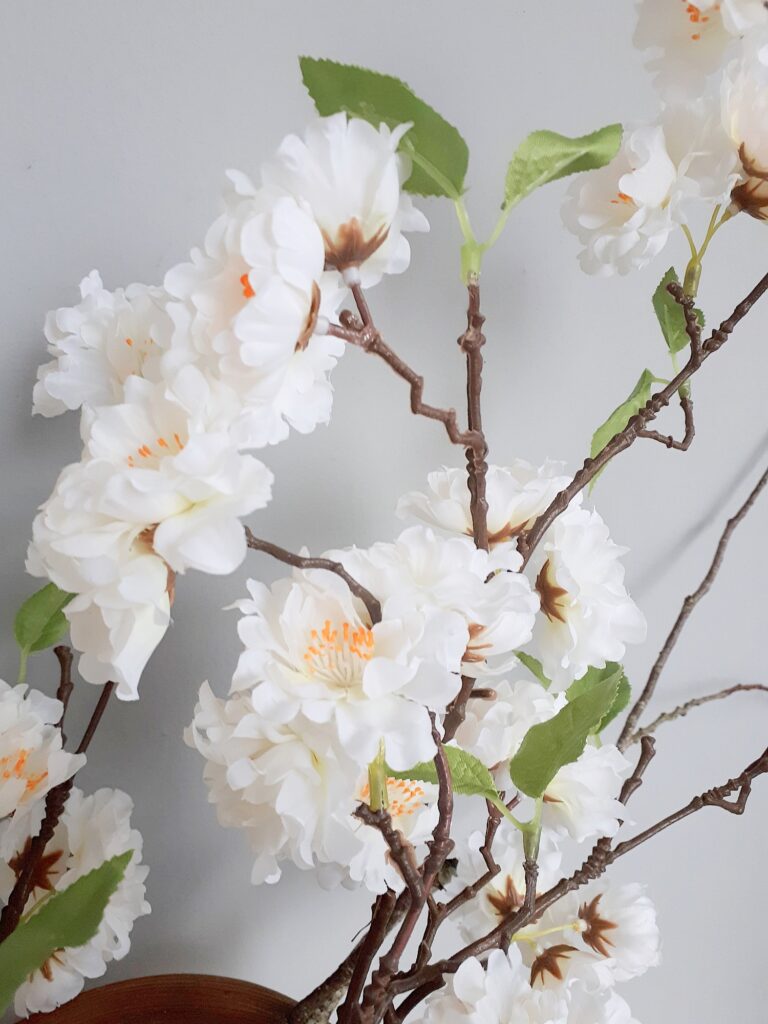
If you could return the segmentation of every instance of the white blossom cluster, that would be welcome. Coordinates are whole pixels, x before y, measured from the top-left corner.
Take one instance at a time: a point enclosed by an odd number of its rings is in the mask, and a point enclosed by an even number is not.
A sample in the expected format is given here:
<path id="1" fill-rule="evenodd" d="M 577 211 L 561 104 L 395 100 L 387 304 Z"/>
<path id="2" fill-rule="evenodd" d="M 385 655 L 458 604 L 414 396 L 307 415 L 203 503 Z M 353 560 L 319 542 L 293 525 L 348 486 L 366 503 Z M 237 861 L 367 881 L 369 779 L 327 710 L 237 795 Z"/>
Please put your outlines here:
<path id="1" fill-rule="evenodd" d="M 287 136 L 256 186 L 242 173 L 230 172 L 223 213 L 208 230 L 203 247 L 167 273 L 162 287 L 135 285 L 110 293 L 95 271 L 82 281 L 80 304 L 51 313 L 45 326 L 51 360 L 39 370 L 34 409 L 49 417 L 70 409 L 81 409 L 82 459 L 64 469 L 35 521 L 27 568 L 75 596 L 66 609 L 74 646 L 81 652 L 80 673 L 93 684 L 115 680 L 120 698 L 135 699 L 142 670 L 169 626 L 176 576 L 190 569 L 225 575 L 242 563 L 247 547 L 242 517 L 264 507 L 271 498 L 272 474 L 252 452 L 285 439 L 291 427 L 304 434 L 329 419 L 332 395 L 329 377 L 345 343 L 327 334 L 329 319 L 338 312 L 348 282 L 376 283 L 385 274 L 405 270 L 410 250 L 402 231 L 427 229 L 427 222 L 400 187 L 411 165 L 396 149 L 407 124 L 393 131 L 339 114 L 311 124 L 304 138 Z"/>
<path id="2" fill-rule="evenodd" d="M 24 911 L 25 920 L 50 897 L 115 856 L 134 851 L 123 878 L 109 900 L 98 933 L 84 947 L 59 949 L 16 992 L 15 1011 L 20 1016 L 49 1011 L 81 992 L 85 979 L 101 977 L 110 961 L 123 958 L 130 948 L 130 932 L 137 917 L 149 913 L 144 883 L 149 869 L 141 864 L 142 837 L 130 824 L 132 801 L 121 791 L 102 789 L 87 798 L 79 789 L 73 789 L 51 840 L 32 875 L 32 886 Z M 0 679 L 0 907 L 6 903 L 24 867 L 32 839 L 39 833 L 49 791 L 72 778 L 85 764 L 85 755 L 65 752 L 59 723 L 64 709 L 62 703 L 24 685 L 10 686 Z"/>
<path id="3" fill-rule="evenodd" d="M 577 498 L 551 526 L 525 568 L 516 541 L 570 481 L 558 462 L 535 467 L 520 459 L 507 467 L 490 466 L 487 477 L 489 551 L 476 547 L 466 472 L 446 468 L 430 475 L 426 492 L 403 496 L 397 514 L 411 521 L 393 542 L 327 552 L 356 583 L 326 569 L 299 569 L 268 587 L 252 580 L 238 605 L 242 650 L 226 700 L 204 683 L 186 739 L 205 759 L 204 777 L 221 824 L 245 830 L 254 856 L 253 883 L 278 881 L 285 863 L 316 871 L 323 884 L 362 885 L 375 894 L 404 886 L 383 836 L 354 813 L 372 798 L 371 762 L 382 767 L 390 820 L 420 859 L 438 821 L 437 788 L 414 769 L 433 760 L 452 703 L 469 678 L 485 697 L 472 700 L 451 744 L 480 761 L 524 822 L 541 813 L 540 884 L 559 878 L 566 847 L 617 834 L 625 810 L 617 799 L 630 765 L 613 744 L 590 739 L 580 757 L 559 770 L 536 805 L 513 786 L 509 766 L 532 726 L 552 720 L 570 699 L 566 689 L 589 671 L 622 660 L 627 645 L 644 640 L 646 622 L 626 590 L 621 555 L 600 515 Z M 109 293 L 95 271 L 82 282 L 80 304 L 51 314 L 45 329 L 51 360 L 39 372 L 34 408 L 47 416 L 80 409 L 83 458 L 64 469 L 34 523 L 27 568 L 75 596 L 65 608 L 83 677 L 94 684 L 114 680 L 123 699 L 136 699 L 142 670 L 169 626 L 176 578 L 188 570 L 230 574 L 246 556 L 245 517 L 269 503 L 272 481 L 261 450 L 330 419 L 332 393 L 329 377 L 345 343 L 330 331 L 349 287 L 368 287 L 409 265 L 406 231 L 427 228 L 402 186 L 411 168 L 397 147 L 409 125 L 391 129 L 339 114 L 314 121 L 302 138 L 288 136 L 255 183 L 231 171 L 223 211 L 188 261 L 168 270 L 162 287 L 137 286 Z M 656 962 L 658 939 L 652 907 L 637 886 L 584 892 L 582 902 L 559 904 L 517 938 L 512 952 L 462 966 L 447 993 L 432 998 L 425 1012 L 506 1021 L 630 1022 L 627 1008 L 611 987 Z M 132 921 L 145 912 L 140 838 L 130 827 L 130 800 L 122 794 L 104 790 L 88 798 L 76 793 L 60 823 L 31 905 L 112 855 L 133 848 L 135 857 L 95 939 L 86 948 L 58 953 L 18 993 L 19 1012 L 53 1008 L 126 951 Z M 6 898 L 36 818 L 17 809 L 65 777 L 80 765 L 61 752 L 57 709 L 10 689 L 0 695 L 0 759 L 0 797 L 13 812 L 0 837 L 0 897 Z M 458 917 L 469 939 L 488 931 L 521 900 L 523 852 L 520 823 L 504 819 L 494 849 L 502 871 Z M 482 834 L 472 826 L 457 838 L 459 865 L 449 887 L 474 883 L 483 871 Z M 631 145 L 653 156 L 665 141 L 653 130 Z M 517 656 L 523 651 L 540 662 L 543 680 L 533 678 Z"/>
<path id="4" fill-rule="evenodd" d="M 710 232 L 695 245 L 700 254 L 714 231 L 740 210 L 760 220 L 768 220 L 768 7 L 760 0 L 639 0 L 635 46 L 648 53 L 661 103 L 657 119 L 626 129 L 620 153 L 609 165 L 572 183 L 563 210 L 565 223 L 581 241 L 580 262 L 585 271 L 598 275 L 624 274 L 643 267 L 662 251 L 675 231 L 697 232 L 710 220 Z"/>

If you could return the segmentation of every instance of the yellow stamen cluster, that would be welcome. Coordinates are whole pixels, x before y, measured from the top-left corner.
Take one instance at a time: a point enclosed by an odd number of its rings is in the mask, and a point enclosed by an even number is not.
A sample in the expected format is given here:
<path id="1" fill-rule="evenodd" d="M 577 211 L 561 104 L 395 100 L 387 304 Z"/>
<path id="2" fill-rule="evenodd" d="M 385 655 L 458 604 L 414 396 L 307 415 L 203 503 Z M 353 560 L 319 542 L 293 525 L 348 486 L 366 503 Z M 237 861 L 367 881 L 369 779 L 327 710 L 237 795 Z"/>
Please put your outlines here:
<path id="1" fill-rule="evenodd" d="M 322 630 L 312 629 L 310 633 L 310 641 L 303 656 L 304 661 L 313 674 L 331 675 L 335 678 L 347 680 L 358 674 L 362 664 L 370 661 L 373 656 L 374 638 L 372 629 L 362 626 L 355 626 L 345 620 L 337 629 L 328 618 L 324 623 Z"/>
<path id="2" fill-rule="evenodd" d="M 27 774 L 26 767 L 30 751 L 22 748 L 14 755 L 0 757 L 0 779 L 7 781 L 13 779 L 26 781 L 26 793 L 34 793 L 49 775 L 47 771 L 37 774 Z"/>
<path id="3" fill-rule="evenodd" d="M 425 796 L 423 788 L 415 782 L 411 780 L 398 779 L 389 777 L 387 781 L 388 809 L 390 816 L 394 819 L 403 816 L 412 816 L 423 801 Z M 366 802 L 370 794 L 370 789 L 367 781 L 361 792 L 361 798 Z"/>
<path id="4" fill-rule="evenodd" d="M 135 450 L 137 454 L 141 459 L 147 459 L 153 457 L 161 457 L 165 454 L 171 453 L 175 454 L 183 450 L 185 446 L 177 432 L 172 435 L 175 450 L 165 437 L 158 437 L 155 442 L 159 451 L 155 451 L 150 445 L 144 444 Z M 136 466 L 136 458 L 132 455 L 127 456 L 127 462 L 130 467 Z"/>

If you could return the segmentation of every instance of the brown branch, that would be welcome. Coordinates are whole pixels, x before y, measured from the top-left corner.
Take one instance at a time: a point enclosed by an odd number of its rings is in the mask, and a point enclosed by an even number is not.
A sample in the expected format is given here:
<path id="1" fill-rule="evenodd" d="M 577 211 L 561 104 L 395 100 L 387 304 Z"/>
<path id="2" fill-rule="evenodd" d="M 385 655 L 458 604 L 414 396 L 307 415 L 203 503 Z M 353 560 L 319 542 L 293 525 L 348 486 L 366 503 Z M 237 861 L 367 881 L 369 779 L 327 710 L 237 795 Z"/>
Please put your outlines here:
<path id="1" fill-rule="evenodd" d="M 474 446 L 468 446 L 466 452 L 470 498 L 470 509 L 475 543 L 478 548 L 488 550 L 489 544 L 487 520 L 488 506 L 486 495 L 487 458 L 488 447 L 483 433 L 481 403 L 483 361 L 482 348 L 486 342 L 482 330 L 485 318 L 480 311 L 480 295 L 479 286 L 476 279 L 468 284 L 467 330 L 458 338 L 458 344 L 466 356 L 467 373 L 466 380 L 468 419 L 469 430 L 478 435 L 482 443 Z"/>
<path id="2" fill-rule="evenodd" d="M 531 527 L 518 537 L 518 548 L 526 564 L 547 530 L 570 503 L 605 467 L 614 457 L 631 446 L 641 432 L 683 387 L 709 356 L 719 350 L 740 322 L 768 289 L 768 274 L 766 274 L 745 298 L 735 308 L 732 314 L 694 351 L 693 346 L 688 362 L 663 389 L 651 396 L 643 408 L 593 457 L 587 458 L 569 485 L 557 494 L 544 512 L 539 515 Z"/>
<path id="3" fill-rule="evenodd" d="M 423 887 L 421 876 L 412 845 L 408 841 L 400 831 L 394 828 L 390 815 L 387 810 L 382 809 L 374 811 L 368 804 L 361 803 L 354 812 L 354 816 L 367 825 L 378 830 L 389 848 L 393 860 L 406 886 L 415 900 L 422 899 Z"/>
<path id="4" fill-rule="evenodd" d="M 54 647 L 54 653 L 59 663 L 60 669 L 60 679 L 55 698 L 62 703 L 62 713 L 58 724 L 62 737 L 62 745 L 66 745 L 66 735 L 64 731 L 64 722 L 70 698 L 74 688 L 74 684 L 72 680 L 72 670 L 73 656 L 71 648 L 65 644 Z"/>
<path id="5" fill-rule="evenodd" d="M 380 602 L 364 587 L 349 574 L 341 563 L 330 559 L 319 557 L 301 556 L 282 548 L 275 544 L 255 537 L 251 530 L 247 527 L 245 529 L 247 544 L 250 549 L 263 552 L 284 563 L 302 569 L 319 569 L 329 571 L 340 577 L 347 585 L 352 594 L 361 600 L 367 609 L 372 625 L 380 622 L 382 614 Z"/>
<path id="6" fill-rule="evenodd" d="M 375 906 L 370 927 L 361 944 L 361 949 L 354 966 L 350 983 L 343 1003 L 339 1009 L 338 1022 L 358 1019 L 360 1015 L 359 1001 L 363 994 L 367 977 L 374 959 L 391 928 L 391 920 L 397 903 L 397 899 L 393 890 L 387 890 L 378 900 Z"/>
<path id="7" fill-rule="evenodd" d="M 0 917 L 0 943 L 4 941 L 17 927 L 26 906 L 35 872 L 55 831 L 65 807 L 74 784 L 74 776 L 48 791 L 45 803 L 45 813 L 38 834 L 32 839 L 12 891 Z M 83 754 L 87 752 L 95 732 L 98 727 L 115 686 L 114 682 L 109 682 L 103 687 L 98 701 L 76 753 Z"/>
<path id="8" fill-rule="evenodd" d="M 755 691 L 760 691 L 768 693 L 768 686 L 761 684 L 738 684 L 716 692 L 691 699 L 669 711 L 662 713 L 647 726 L 641 728 L 628 737 L 626 743 L 627 747 L 654 733 L 659 726 L 686 716 L 690 710 L 707 704 L 711 702 L 722 700 L 736 693 Z"/>
<path id="9" fill-rule="evenodd" d="M 459 428 L 456 409 L 443 409 L 423 402 L 424 378 L 418 374 L 387 345 L 371 321 L 367 324 L 348 311 L 344 311 L 340 317 L 341 325 L 330 324 L 328 333 L 360 348 L 365 352 L 376 355 L 383 359 L 397 375 L 404 379 L 410 385 L 410 405 L 413 413 L 442 423 L 452 443 L 464 447 L 471 447 L 479 452 L 483 451 L 486 442 L 481 434 L 470 429 L 463 431 Z"/>
<path id="10" fill-rule="evenodd" d="M 768 470 L 767 468 L 736 514 L 728 520 L 717 545 L 712 562 L 706 574 L 696 590 L 685 598 L 680 612 L 652 668 L 642 693 L 629 713 L 617 743 L 619 749 L 626 749 L 641 717 L 654 693 L 661 674 L 692 612 L 701 599 L 708 593 L 716 578 L 724 559 L 727 547 L 734 532 L 750 511 L 768 482 Z"/>
<path id="11" fill-rule="evenodd" d="M 706 807 L 715 807 L 736 814 L 743 813 L 755 778 L 768 772 L 768 747 L 764 752 L 738 776 L 695 797 L 684 806 L 633 837 L 611 848 L 611 840 L 604 838 L 600 840 L 580 868 L 567 878 L 563 879 L 536 900 L 531 913 L 523 914 L 518 910 L 512 917 L 504 920 L 485 936 L 466 946 L 453 955 L 426 967 L 422 971 L 401 976 L 393 981 L 393 987 L 398 993 L 415 989 L 424 992 L 421 997 L 438 988 L 446 974 L 454 973 L 467 958 L 474 956 L 480 956 L 499 946 L 510 930 L 514 919 L 514 931 L 519 930 L 567 894 L 598 878 L 617 860 L 678 822 Z M 419 1001 L 414 990 L 409 1009 L 413 1008 Z M 735 798 L 729 799 L 736 792 Z"/>
<path id="12" fill-rule="evenodd" d="M 637 437 L 656 441 L 671 449 L 682 451 L 687 451 L 695 436 L 695 429 L 692 400 L 687 396 L 681 396 L 680 405 L 684 415 L 685 432 L 682 440 L 678 441 L 671 435 L 666 435 L 654 430 L 642 430 L 638 431 Z"/>

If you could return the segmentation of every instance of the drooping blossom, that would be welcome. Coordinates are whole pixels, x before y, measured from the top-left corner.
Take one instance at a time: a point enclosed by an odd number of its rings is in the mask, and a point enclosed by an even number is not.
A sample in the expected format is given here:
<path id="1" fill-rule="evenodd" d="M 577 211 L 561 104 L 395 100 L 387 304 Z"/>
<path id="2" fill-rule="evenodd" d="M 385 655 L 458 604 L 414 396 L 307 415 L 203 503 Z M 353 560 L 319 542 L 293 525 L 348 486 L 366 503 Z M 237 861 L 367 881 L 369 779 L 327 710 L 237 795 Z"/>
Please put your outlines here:
<path id="1" fill-rule="evenodd" d="M 343 749 L 361 767 L 372 762 L 383 739 L 388 763 L 399 772 L 434 756 L 435 750 L 428 708 L 442 712 L 459 689 L 461 661 L 470 639 L 466 622 L 458 613 L 432 608 L 410 612 L 373 624 L 366 608 L 337 575 L 323 570 L 310 570 L 276 582 L 271 588 L 249 580 L 250 599 L 238 603 L 243 615 L 238 628 L 244 646 L 234 681 L 235 689 L 250 689 L 255 709 L 266 719 L 283 725 L 299 714 L 319 724 L 331 725 Z"/>
<path id="2" fill-rule="evenodd" d="M 74 789 L 33 879 L 33 885 L 25 911 L 29 913 L 53 893 L 61 891 L 109 859 L 132 850 L 133 856 L 120 883 L 108 903 L 96 935 L 83 947 L 58 949 L 15 993 L 15 1011 L 20 1016 L 49 1011 L 79 995 L 86 979 L 102 977 L 111 961 L 123 959 L 130 950 L 130 936 L 135 920 L 151 911 L 145 897 L 145 882 L 149 869 L 142 864 L 142 836 L 131 826 L 132 800 L 120 790 L 102 789 L 87 798 L 79 789 Z M 22 865 L 25 851 L 40 826 L 42 811 L 38 808 L 32 814 L 14 818 L 0 831 L 0 899 L 7 900 Z"/>
<path id="3" fill-rule="evenodd" d="M 307 203 L 322 234 L 327 265 L 343 273 L 349 283 L 360 281 L 365 288 L 376 284 L 384 274 L 403 272 L 410 262 L 410 248 L 402 231 L 423 231 L 429 229 L 426 219 L 402 188 L 411 171 L 410 159 L 398 151 L 399 143 L 410 127 L 406 123 L 392 130 L 382 123 L 378 129 L 363 120 L 338 113 L 315 121 L 306 129 L 303 139 L 291 134 L 283 140 L 276 157 L 264 170 L 264 183 L 277 190 L 284 191 Z"/>
<path id="4" fill-rule="evenodd" d="M 62 749 L 62 735 L 57 726 L 63 712 L 62 703 L 24 685 L 11 686 L 0 679 L 0 820 L 14 814 L 20 815 L 46 796 L 50 789 L 72 777 L 85 764 L 85 755 L 69 754 Z"/>
<path id="5" fill-rule="evenodd" d="M 315 869 L 322 884 L 360 884 L 379 894 L 387 887 L 401 889 L 403 883 L 380 832 L 357 819 L 353 813 L 359 803 L 368 800 L 367 775 L 346 754 L 324 722 L 315 722 L 300 713 L 284 724 L 270 722 L 259 714 L 250 691 L 238 691 L 225 701 L 216 698 L 206 683 L 201 689 L 194 719 L 184 738 L 206 758 L 204 778 L 221 825 L 244 829 L 255 857 L 251 879 L 254 884 L 279 880 L 282 862 L 289 861 L 302 869 Z M 389 811 L 394 825 L 418 851 L 438 820 L 433 787 L 420 783 L 389 779 Z"/>

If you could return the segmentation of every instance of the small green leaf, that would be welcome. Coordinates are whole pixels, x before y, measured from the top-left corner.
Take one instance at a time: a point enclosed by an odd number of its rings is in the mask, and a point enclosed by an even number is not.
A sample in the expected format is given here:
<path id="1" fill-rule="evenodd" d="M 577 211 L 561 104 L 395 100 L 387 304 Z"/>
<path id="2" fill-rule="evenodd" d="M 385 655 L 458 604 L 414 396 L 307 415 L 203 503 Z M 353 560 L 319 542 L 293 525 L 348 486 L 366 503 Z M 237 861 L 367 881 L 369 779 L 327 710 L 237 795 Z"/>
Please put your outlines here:
<path id="1" fill-rule="evenodd" d="M 590 667 L 583 676 L 570 685 L 567 691 L 568 700 L 571 701 L 592 689 L 596 685 L 604 680 L 616 678 L 617 682 L 617 693 L 614 702 L 604 717 L 592 731 L 595 735 L 601 733 L 606 727 L 628 704 L 631 694 L 631 688 L 621 664 L 609 661 L 603 668 Z"/>
<path id="2" fill-rule="evenodd" d="M 397 78 L 359 67 L 305 56 L 299 58 L 303 81 L 321 116 L 327 116 L 342 111 L 353 117 L 365 119 L 376 127 L 383 123 L 392 128 L 410 121 L 412 125 L 399 147 L 412 158 L 413 170 L 404 187 L 409 192 L 429 196 L 446 196 L 455 200 L 462 195 L 469 156 L 467 145 L 456 128 L 414 94 L 406 84 Z"/>
<path id="3" fill-rule="evenodd" d="M 509 164 L 506 177 L 503 209 L 509 210 L 538 187 L 574 173 L 597 169 L 609 163 L 616 155 L 621 144 L 623 130 L 621 124 L 612 124 L 582 137 L 570 138 L 548 130 L 533 132 L 521 143 Z"/>
<path id="4" fill-rule="evenodd" d="M 510 762 L 510 775 L 515 786 L 527 795 L 540 798 L 561 767 L 578 759 L 585 747 L 588 736 L 605 717 L 615 702 L 618 690 L 619 672 L 612 677 L 602 680 L 564 706 L 554 717 L 529 729 L 518 751 Z"/>
<path id="5" fill-rule="evenodd" d="M 0 1015 L 9 1006 L 18 987 L 58 949 L 82 947 L 93 938 L 100 926 L 107 903 L 124 877 L 125 871 L 133 855 L 133 851 L 129 851 L 108 861 L 76 881 L 68 889 L 56 893 L 36 912 L 19 926 L 0 946 Z"/>
<path id="6" fill-rule="evenodd" d="M 544 672 L 542 664 L 538 659 L 527 653 L 522 651 L 516 651 L 516 656 L 520 661 L 533 675 L 542 685 L 547 690 L 551 685 L 551 681 Z"/>
<path id="7" fill-rule="evenodd" d="M 616 434 L 620 433 L 627 425 L 630 419 L 643 408 L 651 396 L 651 390 L 654 383 L 665 383 L 646 368 L 642 373 L 630 396 L 614 410 L 608 418 L 595 432 L 592 439 L 590 455 L 593 459 Z M 589 488 L 590 493 L 602 471 L 592 479 Z"/>
<path id="8" fill-rule="evenodd" d="M 45 649 L 56 643 L 66 632 L 68 625 L 63 609 L 72 599 L 74 595 L 62 591 L 54 583 L 49 583 L 38 591 L 23 603 L 16 615 L 14 626 L 15 637 L 21 651 L 21 661 L 20 682 L 23 681 L 27 659 L 30 653 Z"/>
<path id="9" fill-rule="evenodd" d="M 479 759 L 455 746 L 448 745 L 444 748 L 450 771 L 454 793 L 468 796 L 479 795 L 494 802 L 501 800 L 489 769 Z M 406 771 L 396 772 L 389 768 L 388 775 L 393 778 L 438 784 L 437 770 L 433 761 L 419 763 Z"/>
<path id="10" fill-rule="evenodd" d="M 652 297 L 652 303 L 669 351 L 673 355 L 687 347 L 690 340 L 686 331 L 685 315 L 682 307 L 668 291 L 668 285 L 672 283 L 679 283 L 679 278 L 674 268 L 670 268 L 663 277 Z M 694 311 L 700 327 L 705 328 L 705 318 L 703 312 L 697 307 Z"/>

